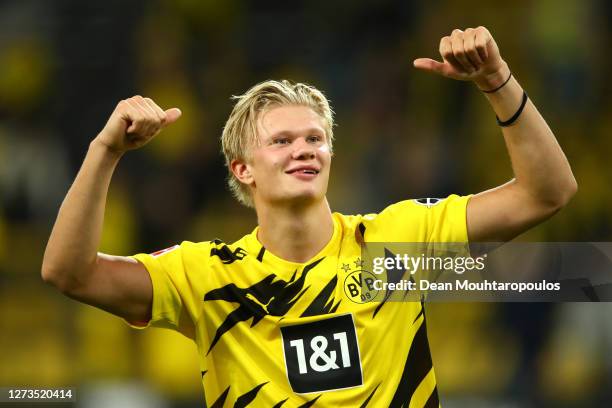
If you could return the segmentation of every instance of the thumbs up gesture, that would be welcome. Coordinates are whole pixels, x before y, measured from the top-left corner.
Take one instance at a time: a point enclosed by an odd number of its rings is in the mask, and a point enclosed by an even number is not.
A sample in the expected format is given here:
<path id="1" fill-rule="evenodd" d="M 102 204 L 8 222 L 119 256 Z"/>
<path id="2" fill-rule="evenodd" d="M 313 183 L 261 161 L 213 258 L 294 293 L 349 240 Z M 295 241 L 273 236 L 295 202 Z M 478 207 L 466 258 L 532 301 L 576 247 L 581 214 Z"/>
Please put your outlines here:
<path id="1" fill-rule="evenodd" d="M 508 66 L 501 57 L 497 44 L 488 30 L 481 26 L 476 28 L 468 28 L 464 31 L 457 29 L 453 30 L 450 36 L 443 37 L 440 42 L 439 51 L 442 57 L 442 61 L 438 61 L 428 58 L 416 58 L 413 63 L 416 68 L 457 80 L 474 81 L 481 89 L 494 88 L 501 77 L 502 82 L 509 74 Z"/>
<path id="2" fill-rule="evenodd" d="M 121 154 L 129 150 L 140 148 L 146 144 L 162 130 L 167 126 L 175 122 L 182 114 L 178 108 L 173 108 L 166 110 L 161 109 L 152 99 L 139 96 L 136 96 L 120 101 L 111 115 L 105 126 L 96 139 L 112 150 Z"/>

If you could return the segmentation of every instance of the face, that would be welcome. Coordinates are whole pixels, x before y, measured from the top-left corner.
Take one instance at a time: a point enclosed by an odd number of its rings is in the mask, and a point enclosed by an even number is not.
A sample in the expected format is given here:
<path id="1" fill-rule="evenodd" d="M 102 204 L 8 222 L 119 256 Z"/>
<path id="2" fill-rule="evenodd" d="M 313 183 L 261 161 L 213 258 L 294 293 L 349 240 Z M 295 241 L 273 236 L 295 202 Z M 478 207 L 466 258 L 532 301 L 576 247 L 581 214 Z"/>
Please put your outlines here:
<path id="1" fill-rule="evenodd" d="M 233 163 L 232 168 L 239 179 L 250 185 L 255 204 L 269 203 L 306 204 L 324 199 L 327 189 L 331 159 L 331 154 L 327 141 L 322 119 L 312 109 L 302 106 L 283 106 L 272 108 L 260 114 L 257 123 L 259 145 L 251 147 L 250 158 L 246 163 Z"/>

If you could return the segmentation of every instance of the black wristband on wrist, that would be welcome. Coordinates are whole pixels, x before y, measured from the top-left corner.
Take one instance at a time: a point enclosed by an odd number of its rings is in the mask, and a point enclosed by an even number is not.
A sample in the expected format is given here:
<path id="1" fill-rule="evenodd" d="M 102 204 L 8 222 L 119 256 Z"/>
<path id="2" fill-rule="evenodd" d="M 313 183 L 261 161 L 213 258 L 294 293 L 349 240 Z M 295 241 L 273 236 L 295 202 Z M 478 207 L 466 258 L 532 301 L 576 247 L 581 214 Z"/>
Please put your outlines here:
<path id="1" fill-rule="evenodd" d="M 494 89 L 490 90 L 485 90 L 479 89 L 484 93 L 493 93 L 497 91 L 506 85 L 512 77 L 512 72 L 510 72 L 510 74 L 506 80 L 499 86 Z"/>
<path id="2" fill-rule="evenodd" d="M 505 121 L 500 121 L 499 117 L 496 116 L 497 124 L 502 127 L 506 127 L 512 125 L 518 118 L 522 112 L 525 106 L 528 99 L 528 95 L 527 95 L 526 91 L 523 91 L 523 95 L 521 104 L 519 108 L 516 112 L 512 117 Z"/>

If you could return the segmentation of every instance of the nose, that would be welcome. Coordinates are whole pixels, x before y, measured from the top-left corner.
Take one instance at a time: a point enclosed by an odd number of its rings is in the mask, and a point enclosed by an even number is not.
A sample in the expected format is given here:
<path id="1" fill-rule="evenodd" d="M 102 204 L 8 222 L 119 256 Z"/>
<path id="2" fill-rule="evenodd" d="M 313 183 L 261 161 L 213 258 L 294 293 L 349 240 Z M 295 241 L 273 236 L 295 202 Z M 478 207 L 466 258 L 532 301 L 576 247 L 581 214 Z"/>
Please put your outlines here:
<path id="1" fill-rule="evenodd" d="M 309 143 L 307 143 L 302 137 L 294 142 L 294 148 L 292 152 L 292 158 L 296 160 L 307 160 L 315 158 L 315 146 Z"/>

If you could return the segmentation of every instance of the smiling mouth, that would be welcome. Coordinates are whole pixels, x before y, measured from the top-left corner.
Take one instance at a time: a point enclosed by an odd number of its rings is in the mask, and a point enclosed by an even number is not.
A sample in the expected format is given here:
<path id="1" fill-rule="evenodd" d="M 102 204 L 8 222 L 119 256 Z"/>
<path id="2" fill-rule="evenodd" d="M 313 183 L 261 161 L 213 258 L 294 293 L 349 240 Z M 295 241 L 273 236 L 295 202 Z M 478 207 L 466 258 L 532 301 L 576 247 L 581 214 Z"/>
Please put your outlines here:
<path id="1" fill-rule="evenodd" d="M 319 172 L 318 170 L 310 169 L 297 169 L 299 170 L 295 170 L 287 172 L 287 174 L 313 174 L 311 175 L 319 174 Z"/>

